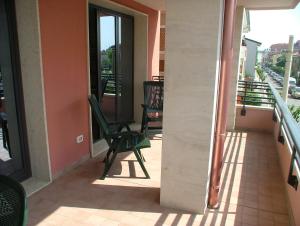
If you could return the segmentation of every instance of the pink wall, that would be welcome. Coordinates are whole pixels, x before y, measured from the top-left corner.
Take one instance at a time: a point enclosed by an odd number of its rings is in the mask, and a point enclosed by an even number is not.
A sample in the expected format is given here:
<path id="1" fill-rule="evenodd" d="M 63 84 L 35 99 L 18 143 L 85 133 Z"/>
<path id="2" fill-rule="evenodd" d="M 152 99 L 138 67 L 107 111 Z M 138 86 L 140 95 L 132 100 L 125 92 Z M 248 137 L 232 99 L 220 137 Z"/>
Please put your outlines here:
<path id="1" fill-rule="evenodd" d="M 291 155 L 286 141 L 285 144 L 282 144 L 277 141 L 279 130 L 279 122 L 275 123 L 272 119 L 273 111 L 271 110 L 266 110 L 254 108 L 247 108 L 247 115 L 244 117 L 240 115 L 241 107 L 238 105 L 236 115 L 236 125 L 237 129 L 245 129 L 257 131 L 262 131 L 262 130 L 273 133 L 274 137 L 274 142 L 276 146 L 280 164 L 281 166 L 281 170 L 283 178 L 283 182 L 285 185 L 287 196 L 295 223 L 294 225 L 300 225 L 300 191 L 295 191 L 292 187 L 287 184 L 287 178 L 289 170 Z"/>
<path id="2" fill-rule="evenodd" d="M 155 75 L 159 75 L 159 51 L 160 29 L 160 13 L 157 11 L 153 9 L 131 0 L 111 0 L 122 5 L 126 6 L 130 8 L 144 13 L 148 15 L 148 79 L 151 80 L 152 76 Z"/>
<path id="3" fill-rule="evenodd" d="M 237 106 L 236 109 L 236 115 L 235 128 L 238 129 L 246 130 L 251 131 L 260 131 L 264 132 L 273 133 L 273 122 L 272 117 L 273 113 L 272 109 L 259 108 L 251 107 L 246 107 L 246 116 L 242 116 L 241 113 L 242 106 Z"/>
<path id="4" fill-rule="evenodd" d="M 49 145 L 51 162 L 51 167 L 53 175 L 57 175 L 65 168 L 78 161 L 83 157 L 89 154 L 90 147 L 89 126 L 89 110 L 87 98 L 88 92 L 87 39 L 87 0 L 72 0 L 71 5 L 69 0 L 39 0 L 40 23 L 42 56 L 47 120 Z M 114 0 L 114 1 L 136 10 L 146 13 L 149 17 L 148 33 L 148 71 L 149 77 L 158 70 L 159 50 L 159 35 L 158 31 L 159 13 L 154 10 L 132 1 L 128 1 Z M 76 144 L 76 137 L 80 134 L 84 134 L 84 142 L 80 144 Z"/>
<path id="5" fill-rule="evenodd" d="M 282 144 L 277 141 L 279 130 L 279 123 L 274 123 L 274 141 L 277 147 L 278 154 L 281 167 L 281 169 L 284 180 L 288 198 L 294 220 L 295 225 L 300 225 L 300 194 L 299 187 L 297 191 L 289 185 L 287 183 L 288 174 L 290 165 L 291 156 L 290 152 L 286 141 L 285 144 Z M 295 174 L 296 176 L 296 171 Z"/>
<path id="6" fill-rule="evenodd" d="M 48 135 L 52 172 L 55 176 L 67 166 L 77 161 L 83 156 L 89 154 L 89 141 L 88 104 L 87 100 L 88 92 L 87 55 L 87 37 L 86 32 L 87 28 L 86 1 L 82 0 L 73 0 L 71 5 L 68 0 L 39 0 L 39 6 L 43 68 L 45 93 Z M 84 135 L 84 142 L 80 144 L 76 144 L 76 136 L 80 134 Z"/>

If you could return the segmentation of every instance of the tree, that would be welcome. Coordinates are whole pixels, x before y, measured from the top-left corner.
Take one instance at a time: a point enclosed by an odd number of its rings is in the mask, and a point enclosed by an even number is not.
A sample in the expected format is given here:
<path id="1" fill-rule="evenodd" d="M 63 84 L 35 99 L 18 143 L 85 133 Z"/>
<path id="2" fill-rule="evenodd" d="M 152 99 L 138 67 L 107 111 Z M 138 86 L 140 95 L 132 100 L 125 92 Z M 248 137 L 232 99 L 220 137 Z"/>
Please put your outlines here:
<path id="1" fill-rule="evenodd" d="M 276 66 L 279 67 L 285 68 L 286 60 L 286 56 L 282 54 L 281 56 L 277 58 L 277 61 Z"/>

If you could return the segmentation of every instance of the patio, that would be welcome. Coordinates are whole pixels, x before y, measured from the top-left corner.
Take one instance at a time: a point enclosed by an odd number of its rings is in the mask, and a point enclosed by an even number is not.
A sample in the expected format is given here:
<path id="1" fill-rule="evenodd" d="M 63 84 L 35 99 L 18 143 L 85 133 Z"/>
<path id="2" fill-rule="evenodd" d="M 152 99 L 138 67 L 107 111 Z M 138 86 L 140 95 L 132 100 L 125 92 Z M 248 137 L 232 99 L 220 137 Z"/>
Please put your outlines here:
<path id="1" fill-rule="evenodd" d="M 45 188 L 29 198 L 29 225 L 42 225 L 46 226 L 63 225 L 90 225 L 112 226 L 117 225 L 202 225 L 278 225 L 282 226 L 289 225 L 289 220 L 283 181 L 272 136 L 266 133 L 246 132 L 228 132 L 225 147 L 221 194 L 220 193 L 221 204 L 218 210 L 207 209 L 204 215 L 196 214 L 165 208 L 159 205 L 161 157 L 161 135 L 154 135 L 151 141 L 152 146 L 150 150 L 145 149 L 143 153 L 147 161 L 145 165 L 152 179 L 143 179 L 144 175 L 132 154 L 118 157 L 108 177 L 104 180 L 98 180 L 102 172 L 104 165 L 99 158 L 89 160 L 81 166 L 61 177 Z"/>

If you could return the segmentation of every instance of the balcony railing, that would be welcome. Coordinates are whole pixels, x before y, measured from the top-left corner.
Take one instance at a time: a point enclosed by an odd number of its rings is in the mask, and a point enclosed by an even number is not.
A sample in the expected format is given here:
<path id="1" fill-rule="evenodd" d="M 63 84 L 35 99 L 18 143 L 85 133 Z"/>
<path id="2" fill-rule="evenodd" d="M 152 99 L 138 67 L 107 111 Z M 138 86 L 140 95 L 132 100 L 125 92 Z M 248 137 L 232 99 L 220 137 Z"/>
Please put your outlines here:
<path id="1" fill-rule="evenodd" d="M 296 191 L 298 187 L 298 178 L 300 175 L 300 128 L 296 121 L 293 117 L 289 110 L 287 105 L 282 98 L 276 89 L 269 83 L 246 81 L 239 81 L 238 85 L 237 104 L 242 104 L 243 106 L 240 112 L 242 116 L 246 116 L 247 112 L 247 106 L 262 106 L 267 107 L 273 109 L 273 121 L 279 123 L 279 134 L 277 140 L 283 144 L 287 142 L 289 148 L 291 153 L 291 159 L 288 178 L 288 184 L 292 186 Z M 299 175 L 295 175 L 296 172 Z"/>
<path id="2" fill-rule="evenodd" d="M 274 106 L 274 102 L 275 100 L 268 83 L 249 81 L 239 81 L 238 84 L 238 90 L 237 103 L 243 105 L 243 110 L 242 108 L 241 114 L 244 115 L 246 114 L 246 105 L 261 106 L 271 107 Z"/>
<path id="3" fill-rule="evenodd" d="M 296 121 L 293 117 L 289 110 L 287 104 L 283 100 L 276 89 L 270 83 L 269 86 L 274 96 L 275 100 L 273 119 L 274 121 L 278 121 L 279 125 L 279 132 L 278 141 L 282 143 L 288 142 L 289 146 L 291 150 L 291 159 L 289 172 L 288 179 L 288 183 L 292 186 L 297 190 L 298 185 L 298 181 L 300 161 L 300 128 Z M 294 175 L 295 169 L 298 175 Z"/>

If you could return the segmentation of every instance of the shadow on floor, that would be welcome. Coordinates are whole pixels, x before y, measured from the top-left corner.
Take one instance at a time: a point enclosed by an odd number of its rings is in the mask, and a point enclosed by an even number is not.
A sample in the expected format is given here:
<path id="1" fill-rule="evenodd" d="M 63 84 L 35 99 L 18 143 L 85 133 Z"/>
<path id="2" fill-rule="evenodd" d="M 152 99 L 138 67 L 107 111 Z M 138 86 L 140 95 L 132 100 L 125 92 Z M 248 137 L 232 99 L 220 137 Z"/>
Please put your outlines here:
<path id="1" fill-rule="evenodd" d="M 29 225 L 93 225 L 128 225 L 155 225 L 241 225 L 245 224 L 256 225 L 263 222 L 267 225 L 275 225 L 275 223 L 283 222 L 279 225 L 288 225 L 287 212 L 284 206 L 276 207 L 270 206 L 268 202 L 275 200 L 285 203 L 281 188 L 282 180 L 277 171 L 278 166 L 275 160 L 271 137 L 263 134 L 236 132 L 227 133 L 224 156 L 224 160 L 220 198 L 220 208 L 216 210 L 206 210 L 205 214 L 195 214 L 163 207 L 159 204 L 160 196 L 160 170 L 161 140 L 154 140 L 153 150 L 145 151 L 146 167 L 152 179 L 142 179 L 143 174 L 133 155 L 123 154 L 118 156 L 107 179 L 103 180 L 98 180 L 102 172 L 104 164 L 98 159 L 91 160 L 82 166 L 55 181 L 49 186 L 29 198 L 30 220 Z M 266 194 L 267 189 L 273 190 Z"/>

